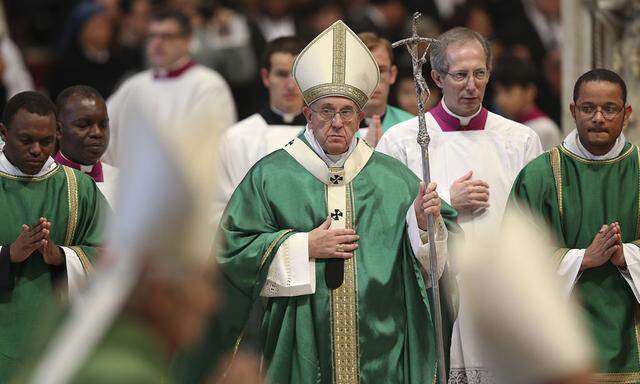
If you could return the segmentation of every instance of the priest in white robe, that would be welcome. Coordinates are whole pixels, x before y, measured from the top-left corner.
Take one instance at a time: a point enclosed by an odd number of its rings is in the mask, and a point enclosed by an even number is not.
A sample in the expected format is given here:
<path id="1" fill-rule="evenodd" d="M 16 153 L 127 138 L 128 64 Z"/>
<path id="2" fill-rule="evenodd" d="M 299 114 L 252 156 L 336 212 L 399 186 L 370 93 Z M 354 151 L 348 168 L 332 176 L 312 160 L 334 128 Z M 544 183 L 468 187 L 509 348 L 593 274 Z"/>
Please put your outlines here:
<path id="1" fill-rule="evenodd" d="M 226 130 L 221 139 L 218 150 L 219 157 L 217 175 L 218 179 L 215 188 L 213 214 L 213 222 L 217 225 L 224 209 L 236 188 L 253 165 L 265 156 L 281 148 L 300 133 L 306 124 L 306 119 L 302 113 L 303 101 L 302 95 L 293 78 L 291 72 L 294 60 L 303 48 L 303 44 L 298 38 L 290 36 L 275 39 L 267 45 L 263 67 L 260 72 L 263 85 L 267 88 L 269 97 L 269 106 L 230 127 Z"/>
<path id="2" fill-rule="evenodd" d="M 155 111 L 155 126 L 167 124 L 185 129 L 184 122 L 194 118 L 210 121 L 210 129 L 220 133 L 236 121 L 236 111 L 234 101 L 227 83 L 218 73 L 194 62 L 189 54 L 189 44 L 191 37 L 191 26 L 187 17 L 178 12 L 167 12 L 154 15 L 150 23 L 147 47 L 147 57 L 153 68 L 142 72 L 125 81 L 108 100 L 108 107 L 111 129 L 111 139 L 104 160 L 111 165 L 118 166 L 124 144 L 121 142 L 124 130 L 135 129 L 126 118 L 135 111 L 131 111 L 134 100 L 144 100 L 151 109 Z"/>
<path id="3" fill-rule="evenodd" d="M 468 241 L 487 235 L 499 228 L 512 184 L 520 169 L 542 152 L 539 138 L 534 131 L 523 125 L 490 112 L 481 105 L 491 71 L 491 53 L 489 44 L 480 34 L 465 28 L 455 28 L 442 34 L 432 46 L 430 56 L 433 80 L 442 91 L 443 100 L 424 116 L 431 141 L 429 147 L 432 180 L 438 183 L 438 194 L 459 213 L 459 221 Z M 482 359 L 482 348 L 474 342 L 473 332 L 467 332 L 463 307 L 461 307 L 452 333 L 450 383 L 480 383 L 488 374 Z M 408 166 L 417 176 L 422 177 L 421 152 L 416 140 L 418 129 L 418 117 L 394 126 L 385 133 L 377 146 L 377 150 L 395 157 Z M 453 257 L 452 262 L 455 271 L 456 263 Z"/>

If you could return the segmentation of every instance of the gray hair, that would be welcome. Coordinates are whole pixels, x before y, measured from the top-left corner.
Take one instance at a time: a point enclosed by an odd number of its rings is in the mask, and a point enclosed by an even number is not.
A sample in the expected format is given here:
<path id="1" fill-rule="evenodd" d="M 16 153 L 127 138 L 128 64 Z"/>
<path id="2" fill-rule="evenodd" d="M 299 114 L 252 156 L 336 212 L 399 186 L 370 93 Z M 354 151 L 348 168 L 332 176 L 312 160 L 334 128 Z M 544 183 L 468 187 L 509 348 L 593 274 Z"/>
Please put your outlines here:
<path id="1" fill-rule="evenodd" d="M 468 28 L 462 27 L 456 27 L 445 32 L 438 37 L 436 42 L 432 42 L 430 49 L 430 60 L 431 68 L 441 73 L 445 73 L 449 71 L 449 67 L 450 63 L 447 61 L 446 52 L 450 45 L 464 43 L 472 41 L 478 41 L 484 50 L 486 61 L 486 66 L 488 70 L 491 70 L 492 58 L 492 54 L 490 45 L 487 39 L 479 33 Z"/>

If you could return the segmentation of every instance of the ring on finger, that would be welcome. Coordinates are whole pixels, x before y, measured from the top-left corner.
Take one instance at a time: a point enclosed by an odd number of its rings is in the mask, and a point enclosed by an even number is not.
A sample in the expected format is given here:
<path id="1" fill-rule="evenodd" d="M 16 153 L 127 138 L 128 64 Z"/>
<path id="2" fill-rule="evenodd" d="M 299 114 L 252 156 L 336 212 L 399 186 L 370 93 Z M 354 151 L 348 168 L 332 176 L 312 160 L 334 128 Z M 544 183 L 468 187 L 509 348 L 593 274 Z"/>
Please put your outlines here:
<path id="1" fill-rule="evenodd" d="M 339 252 L 344 252 L 344 245 L 342 244 L 337 244 L 336 247 L 336 251 Z"/>

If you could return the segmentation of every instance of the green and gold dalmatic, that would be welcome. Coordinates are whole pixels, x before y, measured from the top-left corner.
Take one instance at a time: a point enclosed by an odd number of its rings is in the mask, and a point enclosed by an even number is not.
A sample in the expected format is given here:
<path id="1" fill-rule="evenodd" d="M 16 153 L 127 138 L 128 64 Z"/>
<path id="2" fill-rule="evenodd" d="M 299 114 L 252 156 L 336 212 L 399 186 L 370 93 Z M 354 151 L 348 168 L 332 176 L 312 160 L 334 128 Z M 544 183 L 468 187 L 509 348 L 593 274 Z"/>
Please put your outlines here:
<path id="1" fill-rule="evenodd" d="M 38 221 L 40 217 L 46 217 L 51 223 L 51 237 L 55 244 L 73 249 L 79 257 L 85 271 L 89 272 L 102 237 L 102 228 L 104 216 L 108 209 L 106 201 L 91 178 L 73 169 L 58 165 L 49 172 L 39 177 L 18 177 L 0 172 L 0 246 L 8 246 L 16 240 L 23 224 L 32 225 Z M 0 292 L 0 381 L 8 379 L 23 363 L 28 345 L 42 315 L 41 311 L 55 298 L 54 276 L 65 271 L 64 265 L 56 268 L 47 265 L 39 252 L 35 252 L 22 263 L 11 265 L 10 279 L 14 287 Z"/>
<path id="2" fill-rule="evenodd" d="M 552 227 L 562 247 L 555 252 L 554 259 L 558 264 L 569 249 L 586 249 L 602 225 L 618 221 L 621 227 L 623 243 L 636 243 L 640 237 L 640 197 L 639 190 L 640 176 L 638 150 L 636 146 L 627 143 L 620 155 L 614 159 L 597 161 L 581 158 L 561 146 L 556 147 L 537 158 L 521 171 L 513 186 L 510 203 L 517 205 L 524 203 L 543 216 Z M 639 304 L 629 286 L 615 266 L 608 262 L 601 266 L 586 270 L 579 276 L 573 291 L 581 302 L 587 324 L 597 350 L 599 372 L 591 381 L 599 383 L 640 383 L 640 358 L 639 339 L 640 329 Z"/>
<path id="3" fill-rule="evenodd" d="M 269 383 L 294 383 L 431 383 L 435 374 L 434 336 L 428 297 L 420 267 L 411 248 L 405 218 L 418 191 L 419 181 L 413 173 L 394 159 L 376 152 L 360 141 L 343 169 L 327 168 L 301 135 L 286 147 L 264 158 L 251 170 L 234 193 L 223 217 L 221 231 L 226 246 L 218 256 L 226 289 L 225 306 L 209 331 L 207 343 L 196 353 L 181 361 L 182 382 L 193 382 L 199 376 L 188 368 L 202 373 L 206 370 L 195 365 L 204 364 L 219 350 L 233 344 L 242 330 L 252 302 L 256 300 L 265 282 L 270 263 L 280 245 L 293 233 L 310 231 L 319 226 L 330 214 L 334 221 L 331 228 L 342 226 L 354 228 L 361 238 L 353 259 L 346 261 L 344 283 L 336 290 L 329 290 L 324 282 L 325 262 L 316 260 L 316 289 L 313 295 L 268 298 L 262 324 L 264 365 Z M 443 203 L 443 216 L 448 227 L 455 226 L 455 211 Z M 322 162 L 325 172 L 311 169 L 307 163 Z"/>

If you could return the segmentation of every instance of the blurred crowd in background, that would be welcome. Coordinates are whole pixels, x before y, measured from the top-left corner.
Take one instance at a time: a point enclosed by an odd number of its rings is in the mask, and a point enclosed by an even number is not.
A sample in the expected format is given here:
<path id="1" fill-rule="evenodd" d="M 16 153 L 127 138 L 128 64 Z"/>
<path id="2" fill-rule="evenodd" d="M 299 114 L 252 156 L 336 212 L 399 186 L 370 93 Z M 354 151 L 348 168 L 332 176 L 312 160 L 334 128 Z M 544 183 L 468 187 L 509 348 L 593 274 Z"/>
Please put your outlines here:
<path id="1" fill-rule="evenodd" d="M 357 33 L 368 31 L 375 32 L 393 42 L 411 34 L 411 14 L 419 10 L 423 15 L 419 30 L 421 36 L 434 37 L 453 26 L 465 26 L 484 34 L 493 44 L 493 78 L 502 82 L 490 81 L 485 103 L 488 108 L 515 120 L 519 104 L 527 102 L 524 93 L 534 99 L 541 110 L 558 124 L 560 120 L 561 29 L 559 0 L 92 0 L 4 0 L 6 25 L 0 31 L 2 36 L 0 68 L 3 80 L 0 102 L 21 90 L 33 88 L 44 92 L 54 99 L 60 91 L 71 85 L 84 84 L 93 86 L 107 99 L 123 80 L 147 67 L 144 50 L 148 24 L 154 9 L 169 6 L 190 16 L 194 31 L 191 47 L 195 60 L 221 73 L 232 90 L 240 120 L 268 104 L 268 95 L 260 81 L 259 73 L 266 43 L 281 36 L 295 35 L 307 42 L 338 19 L 342 19 Z M 390 103 L 415 114 L 416 105 L 410 59 L 403 48 L 394 51 L 399 73 L 390 93 Z M 427 106 L 436 104 L 440 96 L 432 83 L 433 94 Z"/>

